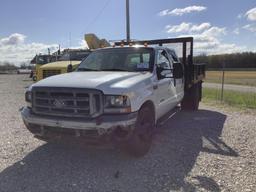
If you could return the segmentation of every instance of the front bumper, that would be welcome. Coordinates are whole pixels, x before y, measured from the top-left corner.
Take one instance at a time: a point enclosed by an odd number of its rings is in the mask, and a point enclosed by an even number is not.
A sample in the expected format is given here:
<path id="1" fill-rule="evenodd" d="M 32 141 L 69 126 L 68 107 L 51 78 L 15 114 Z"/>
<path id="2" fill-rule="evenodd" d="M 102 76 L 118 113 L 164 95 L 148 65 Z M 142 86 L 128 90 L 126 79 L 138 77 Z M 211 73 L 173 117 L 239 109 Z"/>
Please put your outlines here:
<path id="1" fill-rule="evenodd" d="M 93 131 L 97 132 L 99 136 L 107 134 L 112 134 L 115 130 L 120 128 L 129 132 L 133 130 L 137 117 L 137 112 L 127 114 L 107 115 L 102 115 L 96 118 L 91 119 L 75 118 L 57 117 L 41 115 L 34 114 L 30 108 L 26 107 L 21 109 L 21 115 L 24 122 L 26 126 L 33 134 L 38 136 L 42 136 L 46 135 L 46 130 L 62 130 L 67 131 L 72 129 L 76 136 L 81 136 L 81 134 L 86 132 Z"/>

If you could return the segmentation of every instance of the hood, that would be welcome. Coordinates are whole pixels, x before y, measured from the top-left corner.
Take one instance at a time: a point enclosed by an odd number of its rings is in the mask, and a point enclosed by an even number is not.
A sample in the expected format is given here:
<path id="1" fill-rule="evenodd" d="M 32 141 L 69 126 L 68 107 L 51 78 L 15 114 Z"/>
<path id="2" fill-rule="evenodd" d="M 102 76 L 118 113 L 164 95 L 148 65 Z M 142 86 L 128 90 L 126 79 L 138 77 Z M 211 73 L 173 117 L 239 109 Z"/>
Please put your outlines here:
<path id="1" fill-rule="evenodd" d="M 150 81 L 151 76 L 152 78 L 152 73 L 148 72 L 106 72 L 102 71 L 96 72 L 92 72 L 75 72 L 58 75 L 46 78 L 32 85 L 38 87 L 63 87 L 82 88 L 86 88 L 97 89 L 102 91 L 107 94 L 114 94 L 121 91 L 123 93 L 129 91 L 129 89 L 136 85 L 138 88 L 138 85 L 143 86 L 148 81 L 144 81 L 147 79 Z"/>
<path id="2" fill-rule="evenodd" d="M 70 63 L 70 61 L 55 61 L 57 62 L 52 62 L 44 65 L 39 68 L 44 69 L 59 68 L 66 68 Z M 81 63 L 81 61 L 71 61 L 71 63 L 73 66 L 77 65 Z"/>

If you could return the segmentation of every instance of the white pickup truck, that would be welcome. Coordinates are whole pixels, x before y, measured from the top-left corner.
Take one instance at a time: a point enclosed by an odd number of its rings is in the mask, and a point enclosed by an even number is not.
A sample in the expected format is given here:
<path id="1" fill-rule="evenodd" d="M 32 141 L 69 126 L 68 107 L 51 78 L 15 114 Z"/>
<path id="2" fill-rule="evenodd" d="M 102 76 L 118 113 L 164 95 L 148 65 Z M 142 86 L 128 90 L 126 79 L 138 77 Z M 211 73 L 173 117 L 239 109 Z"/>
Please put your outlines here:
<path id="1" fill-rule="evenodd" d="M 40 81 L 30 86 L 26 93 L 25 99 L 28 105 L 21 110 L 22 117 L 27 128 L 31 132 L 38 138 L 47 141 L 54 139 L 70 137 L 93 141 L 109 141 L 121 147 L 131 154 L 138 156 L 146 154 L 149 151 L 152 140 L 153 132 L 159 119 L 180 103 L 182 108 L 196 110 L 201 97 L 201 85 L 202 81 L 201 76 L 204 75 L 204 70 L 192 63 L 192 50 L 189 57 L 183 58 L 183 62 L 180 61 L 174 50 L 161 46 L 148 47 L 149 44 L 159 44 L 176 42 L 183 43 L 183 49 L 189 42 L 193 51 L 193 38 L 180 38 L 178 39 L 158 40 L 136 42 L 137 45 L 145 44 L 145 46 L 124 46 L 121 42 L 115 44 L 121 47 L 99 49 L 90 54 L 86 59 L 82 61 L 76 72 L 53 76 Z M 186 52 L 186 47 L 182 50 Z"/>

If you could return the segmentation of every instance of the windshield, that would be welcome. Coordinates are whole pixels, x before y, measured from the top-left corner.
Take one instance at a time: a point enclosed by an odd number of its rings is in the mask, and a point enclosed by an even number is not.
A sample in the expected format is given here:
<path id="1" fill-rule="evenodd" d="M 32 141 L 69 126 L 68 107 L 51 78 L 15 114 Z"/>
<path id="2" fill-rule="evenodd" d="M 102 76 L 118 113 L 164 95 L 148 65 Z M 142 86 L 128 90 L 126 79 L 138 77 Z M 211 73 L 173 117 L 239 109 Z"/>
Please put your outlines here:
<path id="1" fill-rule="evenodd" d="M 111 49 L 104 49 L 96 51 L 90 54 L 86 59 L 82 61 L 78 69 L 78 71 L 129 71 L 133 72 L 140 71 L 150 71 L 152 67 L 153 55 L 153 50 L 150 48 L 115 48 Z"/>
<path id="2" fill-rule="evenodd" d="M 36 64 L 46 64 L 50 62 L 50 56 L 46 55 L 48 56 L 42 55 L 43 56 L 40 55 L 36 57 L 38 58 L 37 59 Z"/>

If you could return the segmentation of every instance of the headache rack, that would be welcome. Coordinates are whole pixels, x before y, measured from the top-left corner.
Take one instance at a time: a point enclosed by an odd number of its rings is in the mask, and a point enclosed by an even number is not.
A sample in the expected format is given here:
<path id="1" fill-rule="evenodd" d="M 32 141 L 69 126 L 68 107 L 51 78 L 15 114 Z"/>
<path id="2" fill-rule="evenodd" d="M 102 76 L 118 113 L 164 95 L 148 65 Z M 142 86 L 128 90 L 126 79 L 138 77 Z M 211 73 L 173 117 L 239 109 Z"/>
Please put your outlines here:
<path id="1" fill-rule="evenodd" d="M 191 87 L 195 84 L 202 81 L 205 77 L 205 64 L 194 64 L 193 61 L 193 37 L 185 37 L 181 38 L 172 38 L 166 39 L 148 40 L 134 41 L 126 42 L 128 41 L 123 41 L 115 42 L 114 45 L 117 46 L 127 46 L 127 45 L 131 46 L 136 45 L 142 45 L 146 46 L 150 45 L 167 46 L 171 44 L 182 44 L 182 51 L 181 62 L 182 62 L 184 66 L 185 80 L 185 89 L 189 89 Z M 187 50 L 189 47 L 189 51 Z"/>

